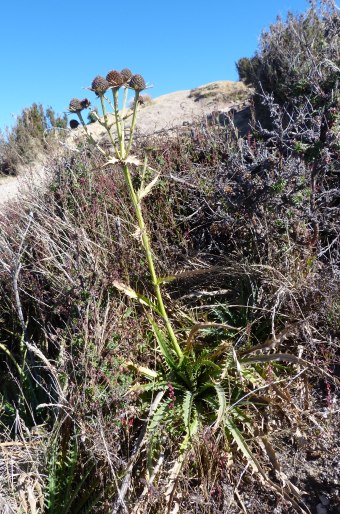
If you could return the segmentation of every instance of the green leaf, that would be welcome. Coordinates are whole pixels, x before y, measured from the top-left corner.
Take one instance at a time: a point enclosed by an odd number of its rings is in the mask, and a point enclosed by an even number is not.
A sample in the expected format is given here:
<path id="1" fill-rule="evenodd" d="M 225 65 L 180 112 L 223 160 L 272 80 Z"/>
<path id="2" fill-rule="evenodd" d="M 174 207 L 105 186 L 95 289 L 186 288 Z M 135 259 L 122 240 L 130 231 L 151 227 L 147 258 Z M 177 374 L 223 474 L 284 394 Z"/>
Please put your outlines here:
<path id="1" fill-rule="evenodd" d="M 199 370 L 204 367 L 209 369 L 209 370 L 220 373 L 221 372 L 221 368 L 219 365 L 205 357 L 198 359 L 195 363 L 193 368 L 196 375 L 197 375 Z"/>
<path id="2" fill-rule="evenodd" d="M 137 194 L 139 202 L 141 200 L 149 194 L 154 186 L 157 184 L 160 174 L 161 173 L 157 173 L 156 175 L 148 185 L 138 191 L 138 193 Z"/>
<path id="3" fill-rule="evenodd" d="M 254 472 L 261 472 L 261 467 L 249 448 L 243 436 L 234 423 L 234 421 L 228 416 L 225 421 L 225 427 L 229 433 L 233 438 L 238 448 L 244 456 L 252 468 Z"/>
<path id="4" fill-rule="evenodd" d="M 133 386 L 129 389 L 128 393 L 135 391 L 147 392 L 150 391 L 159 391 L 167 388 L 168 386 L 168 381 L 155 381 L 144 384 L 137 384 Z"/>
<path id="5" fill-rule="evenodd" d="M 190 428 L 191 418 L 193 403 L 194 396 L 191 391 L 186 391 L 184 395 L 183 404 L 182 402 L 183 418 L 184 424 L 188 432 L 190 433 Z"/>
<path id="6" fill-rule="evenodd" d="M 169 404 L 173 401 L 169 398 L 161 403 L 160 404 L 157 408 L 152 417 L 150 421 L 147 429 L 148 433 L 153 433 L 160 425 L 165 416 L 168 414 L 169 410 Z"/>
<path id="7" fill-rule="evenodd" d="M 193 404 L 192 413 L 192 421 L 190 425 L 189 433 L 190 437 L 194 436 L 197 433 L 199 425 L 199 421 L 197 411 L 194 405 Z"/>
<path id="8" fill-rule="evenodd" d="M 176 280 L 176 276 L 167 276 L 165 277 L 160 277 L 157 279 L 157 283 L 158 285 L 162 285 L 162 284 L 171 282 L 175 280 Z"/>
<path id="9" fill-rule="evenodd" d="M 169 345 L 166 337 L 155 322 L 150 317 L 149 319 L 151 324 L 159 347 L 168 367 L 172 370 L 176 370 L 177 366 L 173 358 L 173 354 L 170 345 Z"/>

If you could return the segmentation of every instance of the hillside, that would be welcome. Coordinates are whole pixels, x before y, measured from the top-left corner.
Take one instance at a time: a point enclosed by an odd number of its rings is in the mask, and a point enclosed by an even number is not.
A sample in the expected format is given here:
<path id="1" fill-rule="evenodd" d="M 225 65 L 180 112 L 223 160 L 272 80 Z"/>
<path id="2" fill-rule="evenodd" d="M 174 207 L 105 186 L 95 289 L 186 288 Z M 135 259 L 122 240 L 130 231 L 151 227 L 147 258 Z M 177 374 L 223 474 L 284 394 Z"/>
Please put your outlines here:
<path id="1" fill-rule="evenodd" d="M 209 120 L 212 114 L 218 112 L 227 113 L 231 109 L 239 112 L 237 121 L 242 131 L 247 123 L 247 114 L 245 110 L 250 94 L 249 89 L 240 82 L 220 81 L 198 87 L 194 90 L 189 90 L 174 92 L 151 100 L 151 103 L 141 107 L 137 124 L 137 130 L 142 137 L 164 131 L 171 132 L 205 119 Z M 41 155 L 37 162 L 26 166 L 20 166 L 18 172 L 19 177 L 0 176 L 0 205 L 15 197 L 19 191 L 30 185 L 38 185 L 43 179 L 44 160 L 46 161 L 45 168 L 50 160 L 50 151 L 48 156 Z M 75 130 L 69 129 L 66 141 L 61 141 L 52 151 L 57 155 L 62 153 L 63 147 L 73 145 L 73 140 L 85 136 L 82 126 Z M 90 132 L 99 142 L 105 134 L 105 129 L 96 122 L 88 126 Z"/>
<path id="2" fill-rule="evenodd" d="M 54 130 L 50 138 L 32 126 L 17 139 L 29 149 L 39 148 L 38 156 L 16 177 L 6 177 L 0 187 L 0 389 L 0 513 L 65 514 L 177 514 L 254 514 L 335 514 L 340 511 L 339 394 L 340 303 L 339 70 L 340 60 L 339 13 L 334 9 L 319 12 L 314 5 L 305 14 L 278 21 L 263 35 L 255 56 L 241 59 L 236 65 L 243 82 L 220 81 L 150 100 L 145 78 L 124 68 L 93 77 L 89 99 L 70 98 L 69 112 L 80 125 L 73 129 Z M 97 121 L 86 125 L 87 115 L 98 107 Z"/>

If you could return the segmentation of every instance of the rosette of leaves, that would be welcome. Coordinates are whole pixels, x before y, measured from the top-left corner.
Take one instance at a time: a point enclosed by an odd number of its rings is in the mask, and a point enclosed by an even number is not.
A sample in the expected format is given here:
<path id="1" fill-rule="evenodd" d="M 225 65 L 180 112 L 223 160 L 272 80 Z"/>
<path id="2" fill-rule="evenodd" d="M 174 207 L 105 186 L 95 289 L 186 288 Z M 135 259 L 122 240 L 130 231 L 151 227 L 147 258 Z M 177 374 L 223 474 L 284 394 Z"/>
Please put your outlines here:
<path id="1" fill-rule="evenodd" d="M 181 359 L 177 358 L 167 335 L 154 321 L 150 320 L 161 357 L 161 369 L 157 371 L 129 363 L 139 374 L 147 379 L 146 383 L 135 385 L 131 390 L 139 390 L 143 395 L 160 391 L 164 393 L 161 401 L 152 415 L 147 428 L 148 445 L 147 462 L 149 477 L 153 472 L 153 464 L 162 445 L 162 434 L 166 433 L 172 435 L 174 441 L 182 437 L 178 450 L 178 455 L 171 470 L 165 495 L 169 509 L 178 477 L 183 465 L 187 452 L 191 447 L 193 439 L 200 430 L 211 427 L 213 431 L 221 431 L 226 440 L 233 444 L 243 456 L 254 473 L 258 474 L 264 482 L 290 502 L 301 512 L 306 512 L 298 506 L 299 496 L 285 491 L 272 481 L 254 454 L 247 440 L 255 441 L 253 435 L 256 427 L 250 415 L 252 405 L 258 409 L 260 405 L 268 405 L 268 397 L 263 401 L 255 394 L 268 387 L 267 376 L 267 363 L 277 361 L 303 362 L 293 355 L 275 354 L 239 358 L 231 341 L 224 341 L 215 348 L 204 347 L 196 350 L 194 346 L 194 336 L 204 325 L 194 326 L 189 336 Z M 272 370 L 272 379 L 275 383 L 281 380 Z"/>

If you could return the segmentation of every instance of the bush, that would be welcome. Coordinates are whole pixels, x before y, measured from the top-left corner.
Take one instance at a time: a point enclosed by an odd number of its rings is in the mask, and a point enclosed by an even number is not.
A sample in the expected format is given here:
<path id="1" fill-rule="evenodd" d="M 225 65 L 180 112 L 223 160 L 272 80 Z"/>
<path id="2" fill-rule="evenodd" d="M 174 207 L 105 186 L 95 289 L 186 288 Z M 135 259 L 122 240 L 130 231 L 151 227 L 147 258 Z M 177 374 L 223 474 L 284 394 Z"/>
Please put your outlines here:
<path id="1" fill-rule="evenodd" d="M 339 82 L 340 15 L 332 3 L 322 2 L 322 8 L 317 9 L 315 4 L 304 14 L 297 16 L 290 14 L 285 22 L 280 19 L 270 27 L 269 31 L 262 34 L 259 50 L 253 58 L 241 58 L 236 65 L 241 79 L 255 88 L 254 102 L 257 120 L 258 136 L 271 141 L 275 146 L 288 154 L 294 153 L 314 165 L 313 173 L 317 173 L 335 170 L 332 160 L 337 158 L 339 151 L 339 131 L 340 123 L 338 114 L 339 104 Z"/>
<path id="2" fill-rule="evenodd" d="M 33 103 L 31 107 L 24 109 L 17 119 L 13 128 L 9 129 L 5 135 L 1 135 L 0 144 L 0 172 L 7 174 L 16 174 L 20 165 L 26 165 L 31 163 L 36 159 L 38 155 L 46 150 L 51 140 L 51 134 L 50 129 L 65 129 L 67 126 L 67 115 L 62 116 L 57 116 L 51 106 L 45 111 L 42 105 Z"/>
<path id="3" fill-rule="evenodd" d="M 339 69 L 340 21 L 338 12 L 332 7 L 319 12 L 314 5 L 310 10 L 303 14 L 297 16 L 290 13 L 286 21 L 278 18 L 276 23 L 270 26 L 269 31 L 262 34 L 260 42 L 260 47 L 254 57 L 240 59 L 236 64 L 241 81 L 253 85 L 258 93 L 272 93 L 275 101 L 281 104 L 303 95 L 311 95 L 315 104 L 328 102 L 336 86 Z"/>

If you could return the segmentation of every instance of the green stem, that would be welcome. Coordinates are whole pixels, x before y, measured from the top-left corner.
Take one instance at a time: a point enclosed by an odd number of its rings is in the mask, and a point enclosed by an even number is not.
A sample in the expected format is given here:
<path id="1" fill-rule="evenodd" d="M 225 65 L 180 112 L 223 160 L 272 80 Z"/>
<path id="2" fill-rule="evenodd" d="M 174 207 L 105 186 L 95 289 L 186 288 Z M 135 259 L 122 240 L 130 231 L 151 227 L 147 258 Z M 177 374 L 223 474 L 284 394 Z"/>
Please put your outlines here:
<path id="1" fill-rule="evenodd" d="M 138 100 L 140 92 L 139 91 L 135 91 L 135 98 L 134 102 L 133 115 L 130 130 L 130 134 L 128 146 L 127 148 L 125 157 L 127 157 L 131 149 L 133 138 L 133 134 L 136 122 L 137 109 L 138 105 Z"/>
<path id="2" fill-rule="evenodd" d="M 122 109 L 121 114 L 121 121 L 122 139 L 125 144 L 125 120 L 124 122 L 125 116 L 125 110 L 127 101 L 128 93 L 128 89 L 129 88 L 125 87 L 124 92 Z"/>
<path id="3" fill-rule="evenodd" d="M 112 133 L 110 129 L 108 117 L 105 102 L 104 95 L 102 94 L 101 93 L 100 98 L 101 104 L 104 118 L 105 126 L 106 129 L 110 139 L 111 143 L 118 158 L 121 159 L 121 155 L 114 139 Z"/>
<path id="4" fill-rule="evenodd" d="M 150 242 L 143 216 L 140 202 L 133 186 L 130 172 L 126 163 L 123 166 L 124 175 L 129 191 L 134 208 L 139 228 L 141 232 L 142 241 L 145 252 L 152 281 L 158 304 L 158 308 L 165 323 L 174 349 L 179 359 L 182 360 L 183 354 L 178 342 L 165 308 L 154 264 Z"/>
<path id="5" fill-rule="evenodd" d="M 116 126 L 119 143 L 120 151 L 120 155 L 124 158 L 125 151 L 124 144 L 124 140 L 122 132 L 122 121 L 120 117 L 119 109 L 118 94 L 118 88 L 113 88 L 112 91 L 114 103 L 114 111 Z"/>
<path id="6" fill-rule="evenodd" d="M 77 113 L 78 117 L 85 131 L 88 138 L 91 142 L 91 143 L 95 145 L 100 152 L 104 155 L 107 156 L 106 152 L 102 149 L 89 132 L 84 120 L 80 111 L 78 112 Z"/>

